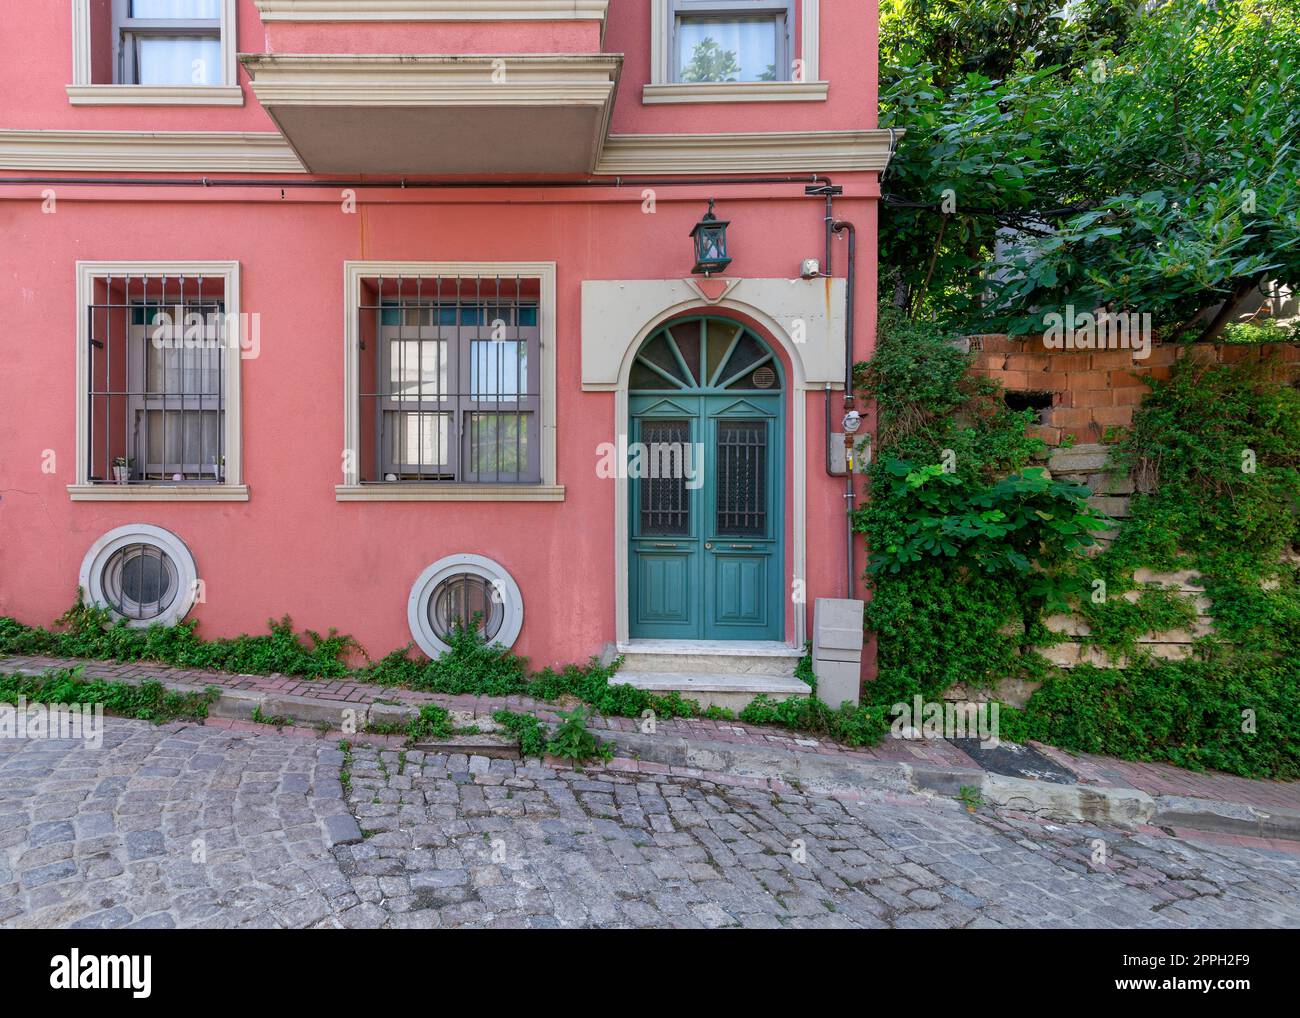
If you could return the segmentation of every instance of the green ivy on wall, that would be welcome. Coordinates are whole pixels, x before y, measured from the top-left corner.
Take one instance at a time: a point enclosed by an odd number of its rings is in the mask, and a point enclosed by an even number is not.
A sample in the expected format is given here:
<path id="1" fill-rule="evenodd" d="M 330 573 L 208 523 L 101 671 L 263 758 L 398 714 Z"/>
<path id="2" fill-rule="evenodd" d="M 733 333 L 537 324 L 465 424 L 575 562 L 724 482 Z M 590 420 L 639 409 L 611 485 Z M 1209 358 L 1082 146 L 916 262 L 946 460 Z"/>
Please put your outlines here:
<path id="1" fill-rule="evenodd" d="M 1206 366 L 1184 358 L 1168 382 L 1158 382 L 1113 453 L 1117 471 L 1132 473 L 1140 488 L 1113 545 L 1094 555 L 1092 535 L 1109 524 L 1086 506 L 1087 489 L 1054 481 L 1031 464 L 1046 450 L 1025 432 L 1033 413 L 1007 409 L 997 383 L 968 375 L 970 357 L 956 336 L 887 313 L 881 319 L 877 354 L 860 372 L 861 385 L 878 401 L 878 458 L 871 468 L 872 500 L 855 513 L 855 527 L 869 542 L 871 595 L 865 626 L 878 637 L 879 679 L 867 689 L 866 701 L 886 705 L 918 694 L 933 698 L 955 683 L 987 687 L 1004 678 L 1042 683 L 1023 710 L 1003 709 L 1002 734 L 1006 739 L 1036 739 L 1066 748 L 1265 777 L 1300 777 L 1300 569 L 1279 559 L 1300 542 L 1300 391 L 1272 380 L 1257 366 Z M 1173 591 L 1143 588 L 1133 577 L 1139 567 L 1199 574 L 1215 617 L 1215 631 L 1197 640 L 1192 659 L 1161 661 L 1141 650 L 1140 635 L 1193 626 L 1195 602 Z M 1064 611 L 1083 617 L 1093 642 L 1113 656 L 1128 655 L 1128 668 L 1056 667 L 1035 650 L 1063 638 L 1043 625 L 1045 617 Z"/>

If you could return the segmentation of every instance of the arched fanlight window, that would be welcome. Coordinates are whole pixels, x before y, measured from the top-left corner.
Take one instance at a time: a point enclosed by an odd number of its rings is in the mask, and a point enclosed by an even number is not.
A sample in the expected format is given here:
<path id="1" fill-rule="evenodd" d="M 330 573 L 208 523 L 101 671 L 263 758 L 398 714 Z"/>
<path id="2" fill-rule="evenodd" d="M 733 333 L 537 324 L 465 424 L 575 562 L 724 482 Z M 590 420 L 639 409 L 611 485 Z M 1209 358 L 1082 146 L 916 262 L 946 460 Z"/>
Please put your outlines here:
<path id="1" fill-rule="evenodd" d="M 751 330 L 734 320 L 717 317 L 700 317 L 675 320 L 661 327 L 647 339 L 636 356 L 630 375 L 630 389 L 634 391 L 670 391 L 699 390 L 777 392 L 782 388 L 779 362 L 768 345 Z"/>

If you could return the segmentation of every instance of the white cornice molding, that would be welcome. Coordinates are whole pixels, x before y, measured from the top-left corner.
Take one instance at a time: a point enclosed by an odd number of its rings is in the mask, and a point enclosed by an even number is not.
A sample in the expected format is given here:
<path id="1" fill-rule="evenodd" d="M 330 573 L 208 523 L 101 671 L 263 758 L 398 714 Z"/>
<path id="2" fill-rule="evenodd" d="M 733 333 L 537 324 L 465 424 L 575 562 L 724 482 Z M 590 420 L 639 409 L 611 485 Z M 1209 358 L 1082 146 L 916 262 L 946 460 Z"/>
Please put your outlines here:
<path id="1" fill-rule="evenodd" d="M 0 169 L 19 170 L 222 173 L 231 172 L 297 174 L 306 173 L 294 152 L 278 133 L 264 133 L 0 130 Z M 889 160 L 891 134 L 886 130 L 684 135 L 611 135 L 594 172 L 600 175 L 883 171 Z"/>
<path id="2" fill-rule="evenodd" d="M 304 167 L 279 133 L 16 130 L 0 130 L 0 168 L 15 170 L 77 170 L 204 173 L 208 172 L 301 173 Z"/>
<path id="3" fill-rule="evenodd" d="M 595 172 L 602 175 L 800 172 L 830 172 L 883 171 L 890 157 L 891 135 L 887 130 L 772 132 L 704 134 L 611 135 L 606 142 Z"/>
<path id="4" fill-rule="evenodd" d="M 395 21 L 592 20 L 605 21 L 610 0 L 254 0 L 263 21 L 340 21 L 344 22 Z"/>
<path id="5" fill-rule="evenodd" d="M 253 91 L 265 106 L 519 106 L 589 105 L 609 106 L 622 64 L 622 55 L 478 54 L 461 56 L 439 55 L 350 55 L 250 54 L 240 57 L 253 79 Z"/>

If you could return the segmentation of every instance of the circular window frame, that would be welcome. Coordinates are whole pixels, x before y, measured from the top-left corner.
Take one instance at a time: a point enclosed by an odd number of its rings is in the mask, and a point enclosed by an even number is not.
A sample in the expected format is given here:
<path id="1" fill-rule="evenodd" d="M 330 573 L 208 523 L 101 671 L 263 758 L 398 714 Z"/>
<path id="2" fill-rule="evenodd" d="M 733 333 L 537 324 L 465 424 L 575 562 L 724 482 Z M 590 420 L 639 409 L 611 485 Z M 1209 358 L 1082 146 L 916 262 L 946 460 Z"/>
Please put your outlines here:
<path id="1" fill-rule="evenodd" d="M 464 553 L 444 557 L 427 567 L 413 584 L 408 600 L 408 626 L 416 643 L 427 656 L 435 658 L 451 650 L 433 629 L 429 615 L 430 602 L 435 592 L 444 581 L 459 574 L 467 573 L 480 577 L 503 592 L 504 619 L 492 643 L 510 649 L 518 638 L 524 622 L 524 603 L 519 587 L 508 571 L 497 562 L 482 555 Z"/>
<path id="2" fill-rule="evenodd" d="M 146 628 L 154 624 L 173 625 L 186 617 L 196 601 L 197 568 L 192 554 L 184 542 L 172 532 L 150 524 L 129 524 L 114 529 L 101 536 L 89 549 L 83 559 L 79 575 L 79 584 L 84 595 L 92 603 L 108 610 L 114 619 L 124 619 L 131 628 Z M 177 596 L 164 611 L 148 619 L 137 619 L 126 616 L 115 609 L 105 595 L 102 581 L 105 569 L 119 550 L 132 544 L 144 544 L 157 548 L 170 559 L 176 571 L 178 588 Z"/>

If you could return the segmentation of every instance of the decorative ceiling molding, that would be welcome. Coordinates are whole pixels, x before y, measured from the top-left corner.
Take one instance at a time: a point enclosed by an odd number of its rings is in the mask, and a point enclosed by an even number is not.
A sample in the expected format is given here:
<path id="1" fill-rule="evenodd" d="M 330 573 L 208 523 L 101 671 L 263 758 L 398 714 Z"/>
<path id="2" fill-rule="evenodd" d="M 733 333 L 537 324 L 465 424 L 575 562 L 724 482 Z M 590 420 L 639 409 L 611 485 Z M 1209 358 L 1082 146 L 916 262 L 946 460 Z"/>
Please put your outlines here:
<path id="1" fill-rule="evenodd" d="M 61 170 L 212 173 L 223 172 L 274 173 L 301 173 L 304 167 L 279 133 L 16 130 L 0 130 L 0 168 L 15 170 Z"/>
<path id="2" fill-rule="evenodd" d="M 610 0 L 254 0 L 263 21 L 342 21 L 346 22 L 387 21 L 590 20 L 605 21 Z"/>
<path id="3" fill-rule="evenodd" d="M 882 172 L 888 163 L 891 151 L 891 134 L 888 130 L 856 131 L 762 132 L 747 133 L 695 134 L 611 135 L 605 145 L 595 172 L 608 175 L 802 172 Z"/>
<path id="4" fill-rule="evenodd" d="M 0 169 L 27 170 L 218 173 L 305 173 L 303 165 L 279 133 L 22 130 L 0 130 Z M 882 171 L 889 161 L 891 138 L 888 130 L 690 135 L 611 135 L 596 166 L 597 175 L 664 175 Z"/>

